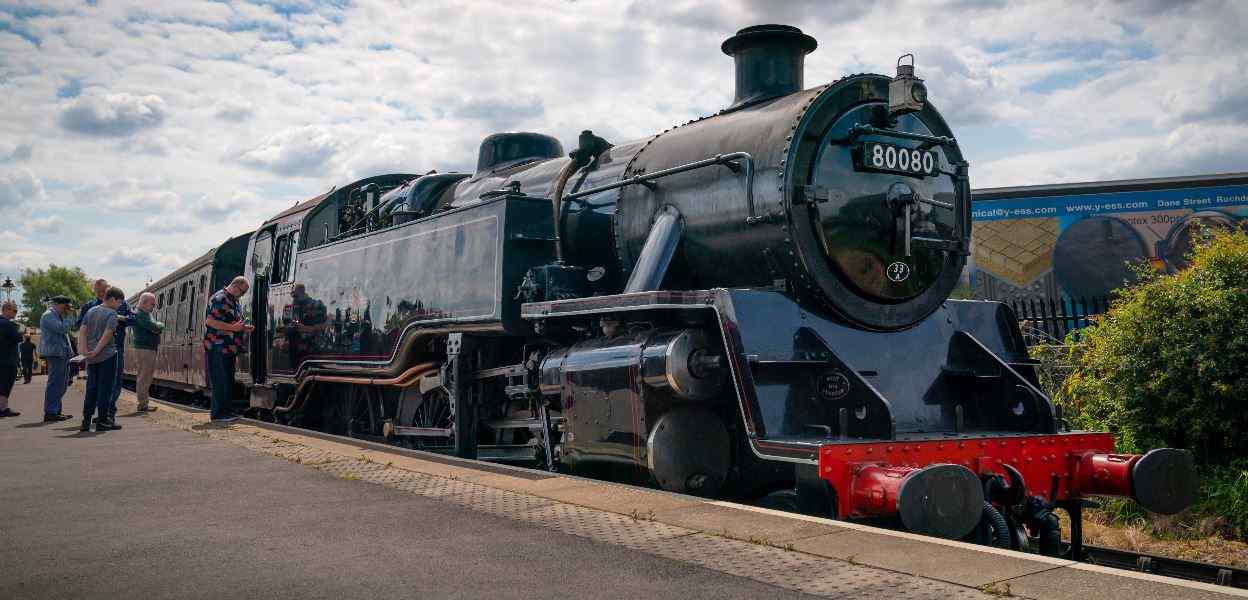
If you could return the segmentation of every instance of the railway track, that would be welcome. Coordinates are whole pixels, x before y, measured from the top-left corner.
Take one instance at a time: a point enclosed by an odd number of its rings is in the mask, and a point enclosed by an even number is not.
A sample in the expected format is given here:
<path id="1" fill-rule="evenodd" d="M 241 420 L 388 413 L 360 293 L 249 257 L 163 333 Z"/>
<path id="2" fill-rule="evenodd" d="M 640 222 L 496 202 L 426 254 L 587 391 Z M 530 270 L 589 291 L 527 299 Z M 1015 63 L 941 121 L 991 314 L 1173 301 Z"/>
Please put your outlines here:
<path id="1" fill-rule="evenodd" d="M 1086 545 L 1082 547 L 1081 561 L 1101 566 L 1241 589 L 1248 589 L 1248 569 L 1244 569 L 1118 549 Z M 382 451 L 401 453 L 411 453 L 422 458 L 447 458 L 430 452 L 405 448 L 369 438 L 361 438 L 327 433 L 315 430 L 279 424 L 252 418 L 241 418 L 240 422 L 276 431 L 309 435 L 320 438 Z M 208 412 L 206 408 L 187 402 L 166 398 L 155 401 L 198 412 Z"/>
<path id="2" fill-rule="evenodd" d="M 1195 561 L 1109 548 L 1084 545 L 1082 560 L 1089 563 L 1104 566 L 1242 589 L 1248 589 L 1248 570 Z"/>

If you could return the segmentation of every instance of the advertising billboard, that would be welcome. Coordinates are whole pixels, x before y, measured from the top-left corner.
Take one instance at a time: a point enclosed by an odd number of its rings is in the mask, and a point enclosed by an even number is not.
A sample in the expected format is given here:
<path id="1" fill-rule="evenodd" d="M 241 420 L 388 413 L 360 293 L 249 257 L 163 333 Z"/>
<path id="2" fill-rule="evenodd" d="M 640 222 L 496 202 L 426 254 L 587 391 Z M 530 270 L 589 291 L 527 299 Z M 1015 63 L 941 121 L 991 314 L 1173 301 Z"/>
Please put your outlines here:
<path id="1" fill-rule="evenodd" d="M 968 268 L 973 298 L 1010 301 L 1012 300 L 1101 298 L 1134 279 L 1131 264 L 1149 263 L 1155 268 L 1174 272 L 1188 266 L 1186 257 L 1193 236 L 1204 226 L 1215 228 L 1248 228 L 1248 173 L 1243 174 L 978 190 L 973 193 L 972 255 Z"/>

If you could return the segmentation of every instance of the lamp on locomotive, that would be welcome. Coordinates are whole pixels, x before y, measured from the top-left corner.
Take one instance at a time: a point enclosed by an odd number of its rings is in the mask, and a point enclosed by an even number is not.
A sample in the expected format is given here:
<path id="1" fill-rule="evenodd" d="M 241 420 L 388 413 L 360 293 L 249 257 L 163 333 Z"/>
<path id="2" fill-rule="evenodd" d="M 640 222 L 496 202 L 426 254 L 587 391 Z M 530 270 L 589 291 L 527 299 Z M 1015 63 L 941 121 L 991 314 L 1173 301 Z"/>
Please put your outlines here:
<path id="1" fill-rule="evenodd" d="M 894 120 L 901 115 L 922 110 L 927 98 L 927 89 L 922 80 L 915 76 L 914 54 L 906 54 L 899 57 L 896 67 L 897 75 L 889 84 L 889 113 L 890 119 Z M 901 64 L 906 57 L 910 57 L 910 64 Z"/>

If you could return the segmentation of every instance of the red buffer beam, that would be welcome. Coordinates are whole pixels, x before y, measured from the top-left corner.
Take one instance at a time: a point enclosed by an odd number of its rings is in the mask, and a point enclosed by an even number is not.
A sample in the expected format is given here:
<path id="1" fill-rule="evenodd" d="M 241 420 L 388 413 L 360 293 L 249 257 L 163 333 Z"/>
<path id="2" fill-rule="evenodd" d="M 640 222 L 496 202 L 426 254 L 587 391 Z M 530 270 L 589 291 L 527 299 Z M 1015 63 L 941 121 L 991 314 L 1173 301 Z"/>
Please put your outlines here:
<path id="1" fill-rule="evenodd" d="M 820 476 L 836 491 L 838 514 L 848 518 L 857 518 L 899 515 L 909 530 L 947 537 L 961 537 L 977 523 L 983 502 L 982 477 L 1000 475 L 1009 479 L 1007 464 L 1023 476 L 1026 496 L 1038 496 L 1053 504 L 1092 494 L 1124 496 L 1136 499 L 1148 510 L 1169 514 L 1186 508 L 1194 499 L 1195 469 L 1190 453 L 1173 449 L 1158 449 L 1143 455 L 1115 454 L 1113 437 L 1106 433 L 1065 433 L 1050 435 L 1018 435 L 1003 437 L 940 439 L 909 441 L 832 443 L 821 446 L 819 453 Z"/>

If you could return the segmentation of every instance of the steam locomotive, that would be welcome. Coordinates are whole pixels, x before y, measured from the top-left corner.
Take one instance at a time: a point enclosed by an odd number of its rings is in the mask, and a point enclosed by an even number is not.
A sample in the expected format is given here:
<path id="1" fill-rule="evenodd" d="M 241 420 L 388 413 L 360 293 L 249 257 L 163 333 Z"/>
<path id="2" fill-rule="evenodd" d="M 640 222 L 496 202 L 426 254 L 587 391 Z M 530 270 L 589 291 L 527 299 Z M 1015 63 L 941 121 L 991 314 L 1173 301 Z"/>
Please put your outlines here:
<path id="1" fill-rule="evenodd" d="M 817 42 L 793 26 L 766 25 L 744 28 L 721 45 L 737 66 L 734 102 L 716 114 L 637 140 L 614 144 L 586 130 L 568 154 L 557 139 L 536 133 L 498 133 L 483 140 L 474 172 L 382 175 L 346 184 L 273 217 L 242 242 L 235 240 L 155 285 L 164 314 L 177 313 L 175 331 L 199 332 L 204 297 L 240 268 L 253 285 L 243 304 L 256 328 L 239 370 L 239 387 L 251 410 L 265 418 L 466 457 L 516 462 L 844 519 L 866 519 L 934 536 L 1079 556 L 1082 499 L 1088 495 L 1128 495 L 1153 512 L 1175 513 L 1193 502 L 1195 470 L 1189 453 L 1161 448 L 1142 455 L 1115 454 L 1111 434 L 1070 431 L 1059 409 L 1042 391 L 1012 311 L 999 303 L 949 300 L 968 255 L 971 223 L 968 165 L 951 130 L 930 101 L 910 55 L 899 58 L 896 77 L 862 73 L 804 90 L 802 64 Z M 203 390 L 193 348 L 160 376 L 159 385 Z M 1057 508 L 1072 517 L 1072 549 L 1062 543 Z M 192 304 L 182 312 L 189 273 Z"/>

